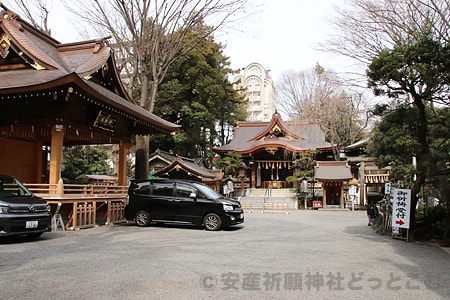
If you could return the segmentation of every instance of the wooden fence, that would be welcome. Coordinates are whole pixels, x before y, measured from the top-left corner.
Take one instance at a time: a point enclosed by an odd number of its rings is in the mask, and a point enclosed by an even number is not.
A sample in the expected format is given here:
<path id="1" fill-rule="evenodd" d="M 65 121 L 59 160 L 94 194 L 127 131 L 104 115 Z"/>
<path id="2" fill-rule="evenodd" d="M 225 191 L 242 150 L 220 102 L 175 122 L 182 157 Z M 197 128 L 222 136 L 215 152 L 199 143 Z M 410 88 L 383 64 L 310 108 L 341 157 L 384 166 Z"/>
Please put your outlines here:
<path id="1" fill-rule="evenodd" d="M 256 203 L 252 201 L 241 201 L 241 206 L 244 211 L 248 213 L 252 213 L 256 210 L 262 211 L 260 212 L 262 213 L 280 213 L 289 214 L 289 203 L 285 202 L 256 202 Z"/>
<path id="2" fill-rule="evenodd" d="M 95 201 L 91 202 L 87 202 L 83 203 L 73 202 L 73 212 L 71 220 L 71 228 L 78 228 L 76 229 L 88 228 L 97 226 L 96 223 L 96 202 Z"/>
<path id="3" fill-rule="evenodd" d="M 289 207 L 288 203 L 274 202 L 264 202 L 262 206 L 262 213 L 282 213 L 289 214 Z"/>

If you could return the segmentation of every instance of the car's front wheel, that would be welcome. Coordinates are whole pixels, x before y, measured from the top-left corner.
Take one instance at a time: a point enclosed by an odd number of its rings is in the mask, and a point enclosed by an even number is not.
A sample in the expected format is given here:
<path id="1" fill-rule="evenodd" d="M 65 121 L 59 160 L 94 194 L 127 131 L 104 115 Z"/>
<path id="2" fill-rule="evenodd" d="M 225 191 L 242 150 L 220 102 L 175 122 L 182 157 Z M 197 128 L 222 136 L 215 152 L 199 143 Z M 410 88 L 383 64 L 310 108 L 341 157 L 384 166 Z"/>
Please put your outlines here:
<path id="1" fill-rule="evenodd" d="M 135 221 L 137 226 L 144 227 L 149 226 L 149 225 L 151 221 L 150 215 L 147 211 L 141 210 L 142 211 L 138 211 L 135 215 Z"/>
<path id="2" fill-rule="evenodd" d="M 210 213 L 206 215 L 204 219 L 204 228 L 209 231 L 216 231 L 220 229 L 221 225 L 221 219 L 217 214 L 213 213 Z"/>

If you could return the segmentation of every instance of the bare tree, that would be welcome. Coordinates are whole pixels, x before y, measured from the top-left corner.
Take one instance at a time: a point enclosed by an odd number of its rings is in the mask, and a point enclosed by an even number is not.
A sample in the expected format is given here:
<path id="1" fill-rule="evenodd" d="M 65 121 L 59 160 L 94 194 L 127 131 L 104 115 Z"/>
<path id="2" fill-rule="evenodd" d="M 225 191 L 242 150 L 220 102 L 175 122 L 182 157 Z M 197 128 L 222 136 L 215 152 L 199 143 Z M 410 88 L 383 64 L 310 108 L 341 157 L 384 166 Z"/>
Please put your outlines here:
<path id="1" fill-rule="evenodd" d="M 368 118 L 364 118 L 367 101 L 363 93 L 345 91 L 343 84 L 336 74 L 331 71 L 326 70 L 317 64 L 312 70 L 296 72 L 288 71 L 282 74 L 281 79 L 277 84 L 278 96 L 278 108 L 280 112 L 286 114 L 291 119 L 314 120 L 314 122 L 319 122 L 327 137 L 333 145 L 333 152 L 335 159 L 339 159 L 339 154 L 342 147 L 355 142 L 362 137 L 363 131 L 368 123 Z"/>
<path id="2" fill-rule="evenodd" d="M 444 41 L 449 41 L 450 7 L 450 1 L 446 0 L 345 0 L 346 4 L 336 8 L 337 16 L 329 20 L 336 29 L 331 37 L 320 45 L 320 49 L 349 57 L 358 61 L 367 66 L 373 58 L 383 49 L 395 45 L 399 40 L 422 31 L 427 26 L 432 26 L 435 36 Z"/>
<path id="3" fill-rule="evenodd" d="M 50 1 L 42 0 L 14 0 L 15 4 L 14 8 L 17 8 L 21 14 L 23 14 L 25 18 L 29 20 L 33 26 L 44 32 L 49 35 L 51 35 L 51 31 L 48 25 L 48 18 L 51 6 Z"/>
<path id="4" fill-rule="evenodd" d="M 305 112 L 307 106 L 316 100 L 319 101 L 330 97 L 338 86 L 336 81 L 331 78 L 335 76 L 331 71 L 325 71 L 320 65 L 316 65 L 315 67 L 305 71 L 287 71 L 281 74 L 281 79 L 277 83 L 278 105 L 278 109 L 285 114 L 291 119 L 307 119 L 308 117 Z"/>
<path id="5" fill-rule="evenodd" d="M 67 6 L 81 19 L 89 23 L 92 27 L 104 32 L 112 33 L 123 63 L 121 67 L 128 80 L 129 93 L 134 96 L 136 103 L 153 113 L 158 88 L 165 76 L 170 66 L 178 57 L 187 55 L 189 49 L 182 51 L 183 47 L 182 43 L 187 33 L 197 27 L 207 23 L 208 27 L 203 38 L 212 34 L 219 28 L 240 17 L 251 0 L 204 0 L 200 1 L 182 0 L 95 0 L 77 2 L 76 7 L 67 2 Z M 149 138 L 144 136 L 138 136 L 136 140 L 136 178 L 146 178 L 148 171 Z M 194 42 L 192 47 L 197 46 Z"/>
<path id="6" fill-rule="evenodd" d="M 181 0 L 162 1 L 154 0 L 95 0 L 93 1 L 80 1 L 77 6 L 69 6 L 72 12 L 78 15 L 80 19 L 86 21 L 101 34 L 112 33 L 121 52 L 125 56 L 127 76 L 130 80 L 129 87 L 133 89 L 140 87 L 138 104 L 152 112 L 156 98 L 156 91 L 172 62 L 187 53 L 180 53 L 182 42 L 187 33 L 208 20 L 214 24 L 208 24 L 208 30 L 205 30 L 205 36 L 211 35 L 220 27 L 233 20 L 240 10 L 248 4 L 250 0 L 207 0 L 203 1 Z"/>

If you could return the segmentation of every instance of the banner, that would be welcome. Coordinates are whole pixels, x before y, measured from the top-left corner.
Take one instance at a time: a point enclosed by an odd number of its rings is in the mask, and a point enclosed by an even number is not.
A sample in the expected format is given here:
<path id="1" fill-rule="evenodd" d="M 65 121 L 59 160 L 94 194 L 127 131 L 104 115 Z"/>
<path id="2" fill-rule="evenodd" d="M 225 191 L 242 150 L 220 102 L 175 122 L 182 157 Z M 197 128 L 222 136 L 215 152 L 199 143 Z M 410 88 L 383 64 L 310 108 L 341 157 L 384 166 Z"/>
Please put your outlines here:
<path id="1" fill-rule="evenodd" d="M 411 189 L 393 189 L 393 197 L 392 220 L 392 227 L 405 228 L 409 229 L 410 223 L 411 199 Z"/>

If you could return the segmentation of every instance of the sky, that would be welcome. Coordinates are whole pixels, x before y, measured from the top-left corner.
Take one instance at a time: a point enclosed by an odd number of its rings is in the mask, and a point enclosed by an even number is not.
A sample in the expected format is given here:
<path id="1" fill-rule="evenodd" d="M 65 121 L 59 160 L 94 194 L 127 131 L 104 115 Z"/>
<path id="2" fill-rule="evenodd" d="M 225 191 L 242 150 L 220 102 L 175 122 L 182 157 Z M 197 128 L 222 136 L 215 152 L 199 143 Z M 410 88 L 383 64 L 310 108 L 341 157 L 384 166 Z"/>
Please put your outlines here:
<path id="1" fill-rule="evenodd" d="M 274 82 L 278 81 L 282 73 L 289 70 L 300 71 L 312 68 L 318 63 L 327 69 L 332 69 L 337 72 L 344 71 L 348 64 L 343 58 L 339 58 L 332 54 L 316 50 L 318 43 L 329 37 L 332 28 L 325 18 L 333 14 L 334 10 L 333 5 L 344 2 L 340 0 L 254 0 L 260 7 L 261 13 L 252 15 L 249 19 L 240 21 L 237 26 L 233 25 L 240 30 L 224 30 L 217 33 L 215 37 L 216 41 L 225 45 L 224 54 L 230 57 L 230 62 L 233 69 L 245 68 L 248 64 L 255 62 L 262 64 L 265 69 L 270 70 L 270 74 Z M 53 37 L 62 42 L 71 42 L 84 39 L 78 34 L 76 26 L 68 20 L 60 1 L 54 1 L 50 14 L 49 23 Z"/>
<path id="2" fill-rule="evenodd" d="M 240 34 L 232 33 L 217 36 L 218 40 L 226 45 L 225 54 L 230 57 L 231 67 L 236 68 L 242 68 L 253 62 L 261 63 L 270 73 L 273 80 L 277 81 L 282 73 L 287 70 L 300 71 L 312 68 L 318 63 L 327 68 L 341 68 L 346 67 L 338 62 L 335 57 L 329 53 L 316 50 L 319 42 L 323 41 L 331 31 L 331 27 L 325 19 L 335 11 L 332 4 L 340 1 L 332 0 L 265 0 L 266 6 L 262 14 L 249 24 L 248 31 Z"/>

